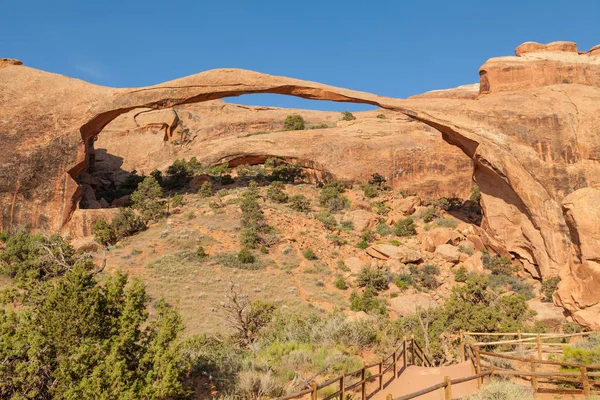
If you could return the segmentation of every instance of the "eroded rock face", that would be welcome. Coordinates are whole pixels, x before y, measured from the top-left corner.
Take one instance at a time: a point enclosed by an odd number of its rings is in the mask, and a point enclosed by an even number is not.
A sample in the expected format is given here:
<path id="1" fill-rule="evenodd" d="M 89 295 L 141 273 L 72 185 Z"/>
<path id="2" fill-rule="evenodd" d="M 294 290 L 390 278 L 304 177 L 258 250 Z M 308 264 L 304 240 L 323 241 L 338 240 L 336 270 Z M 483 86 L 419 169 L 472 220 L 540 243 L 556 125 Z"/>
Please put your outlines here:
<path id="1" fill-rule="evenodd" d="M 421 122 L 409 120 L 404 114 L 383 110 L 354 113 L 357 119 L 353 121 L 341 121 L 341 113 L 279 108 L 242 106 L 217 100 L 194 104 L 189 104 L 152 112 L 134 110 L 121 116 L 105 127 L 94 143 L 97 168 L 102 168 L 117 181 L 124 178 L 127 171 L 136 170 L 147 174 L 155 168 L 164 169 L 176 159 L 196 157 L 202 164 L 214 164 L 227 161 L 232 165 L 263 163 L 267 157 L 274 156 L 299 163 L 308 169 L 308 176 L 316 178 L 332 177 L 350 183 L 365 183 L 375 172 L 384 175 L 392 189 L 421 194 L 424 198 L 433 199 L 455 196 L 467 197 L 472 183 L 472 162 L 460 149 L 445 142 L 438 131 Z M 282 132 L 284 119 L 291 114 L 302 115 L 307 127 L 325 124 L 330 128 Z M 189 133 L 185 145 L 180 145 L 184 131 Z M 171 144 L 165 144 L 162 137 L 168 137 Z M 173 130 L 173 121 L 178 121 L 178 128 Z M 386 119 L 376 118 L 380 113 L 386 115 Z M 171 111 L 162 115 L 157 113 Z"/>
<path id="2" fill-rule="evenodd" d="M 406 99 L 394 99 L 310 82 L 235 69 L 213 70 L 151 87 L 134 89 L 107 88 L 13 64 L 0 68 L 0 103 L 3 107 L 0 122 L 0 226 L 5 230 L 24 225 L 44 231 L 58 231 L 66 224 L 79 201 L 81 190 L 73 179 L 85 170 L 92 157 L 90 141 L 111 121 L 120 115 L 135 109 L 166 109 L 180 105 L 251 93 L 289 94 L 306 98 L 370 104 L 407 115 L 441 132 L 444 140 L 460 148 L 474 163 L 476 180 L 482 192 L 483 226 L 491 240 L 501 243 L 535 275 L 543 277 L 558 275 L 565 276 L 557 299 L 580 323 L 599 329 L 600 293 L 574 290 L 568 299 L 564 294 L 567 288 L 597 282 L 600 272 L 595 265 L 597 258 L 582 259 L 581 243 L 589 243 L 585 236 L 591 235 L 574 211 L 563 213 L 563 200 L 572 193 L 585 188 L 600 189 L 600 87 L 599 58 L 596 49 L 584 54 L 573 53 L 567 45 L 548 46 L 562 51 L 519 51 L 520 57 L 491 58 L 482 68 L 479 96 L 425 96 Z M 582 200 L 574 199 L 573 210 L 580 209 Z M 257 136 L 254 140 L 267 142 L 271 139 Z M 312 146 L 308 140 L 298 145 Z M 566 73 L 569 84 L 563 83 Z M 346 162 L 353 162 L 350 153 Z M 598 218 L 592 212 L 588 218 Z"/>

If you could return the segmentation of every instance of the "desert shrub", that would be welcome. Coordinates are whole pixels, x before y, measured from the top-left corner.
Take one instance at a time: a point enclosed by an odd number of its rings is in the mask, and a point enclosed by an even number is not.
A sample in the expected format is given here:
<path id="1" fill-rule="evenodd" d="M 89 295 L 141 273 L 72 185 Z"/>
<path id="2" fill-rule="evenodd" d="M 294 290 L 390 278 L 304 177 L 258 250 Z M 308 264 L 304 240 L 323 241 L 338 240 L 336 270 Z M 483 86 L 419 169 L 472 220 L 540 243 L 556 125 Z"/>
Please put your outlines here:
<path id="1" fill-rule="evenodd" d="M 327 206 L 327 210 L 332 213 L 336 213 L 345 209 L 349 207 L 350 203 L 348 199 L 344 196 L 338 196 L 340 197 L 333 198 L 328 201 Z"/>
<path id="2" fill-rule="evenodd" d="M 341 220 L 339 226 L 340 231 L 347 231 L 347 232 L 355 230 L 354 229 L 354 224 L 352 220 Z"/>
<path id="3" fill-rule="evenodd" d="M 583 327 L 573 322 L 567 321 L 562 326 L 563 333 L 567 334 L 578 333 L 582 332 L 583 331 Z"/>
<path id="4" fill-rule="evenodd" d="M 365 289 L 361 296 L 355 292 L 351 293 L 350 298 L 350 309 L 353 311 L 375 312 L 378 314 L 384 315 L 387 313 L 387 309 L 385 301 L 376 297 L 376 292 L 370 287 Z"/>
<path id="5" fill-rule="evenodd" d="M 332 243 L 336 246 L 341 246 L 345 244 L 347 244 L 347 242 L 344 238 L 337 234 L 328 234 L 327 237 L 327 239 L 331 240 Z"/>
<path id="6" fill-rule="evenodd" d="M 394 227 L 394 231 L 395 235 L 400 236 L 409 236 L 416 235 L 416 226 L 412 218 L 409 217 L 404 219 L 397 222 Z"/>
<path id="7" fill-rule="evenodd" d="M 122 208 L 112 220 L 111 225 L 114 229 L 116 234 L 117 240 L 119 240 L 125 237 L 131 236 L 146 229 L 146 225 L 143 218 L 135 214 L 133 210 L 129 208 Z"/>
<path id="8" fill-rule="evenodd" d="M 320 212 L 316 217 L 316 219 L 322 223 L 326 229 L 333 230 L 337 228 L 337 222 L 334 216 L 327 212 Z"/>
<path id="9" fill-rule="evenodd" d="M 386 178 L 382 175 L 378 173 L 373 173 L 371 177 L 368 182 L 370 185 L 374 185 L 377 189 L 383 190 L 387 189 L 385 185 L 386 181 L 387 182 Z"/>
<path id="10" fill-rule="evenodd" d="M 376 233 L 380 235 L 381 236 L 389 236 L 393 234 L 394 233 L 394 229 L 393 229 L 388 225 L 382 222 L 377 225 L 375 229 Z"/>
<path id="11" fill-rule="evenodd" d="M 484 266 L 486 269 L 490 270 L 492 274 L 497 275 L 511 275 L 517 271 L 519 268 L 512 264 L 509 258 L 505 256 L 494 256 L 488 253 L 489 252 L 484 252 L 483 258 Z"/>
<path id="12" fill-rule="evenodd" d="M 446 211 L 450 211 L 460 209 L 462 205 L 462 200 L 456 197 L 446 198 L 448 197 L 442 197 L 435 202 L 434 205 L 440 209 Z"/>
<path id="13" fill-rule="evenodd" d="M 344 261 L 340 260 L 337 261 L 336 267 L 342 271 L 346 272 L 350 272 L 350 268 L 349 268 L 345 265 Z"/>
<path id="14" fill-rule="evenodd" d="M 300 212 L 308 212 L 311 210 L 311 206 L 310 201 L 305 195 L 295 195 L 289 198 L 290 202 L 289 206 L 294 210 Z"/>
<path id="15" fill-rule="evenodd" d="M 453 229 L 457 228 L 458 224 L 458 220 L 450 218 L 439 218 L 435 220 L 434 225 L 436 227 L 450 228 Z"/>
<path id="16" fill-rule="evenodd" d="M 134 211 L 129 208 L 121 208 L 110 224 L 103 219 L 102 218 L 96 221 L 92 227 L 92 231 L 97 242 L 105 246 L 114 244 L 118 241 L 126 237 L 131 236 L 146 229 L 146 225 L 143 218 L 135 214 Z"/>
<path id="17" fill-rule="evenodd" d="M 326 183 L 322 186 L 319 198 L 319 204 L 322 206 L 327 206 L 330 200 L 338 197 L 345 191 L 345 187 L 343 183 L 338 181 L 331 181 Z"/>
<path id="18" fill-rule="evenodd" d="M 269 186 L 266 193 L 267 198 L 277 203 L 285 203 L 288 199 L 288 195 L 284 191 L 284 184 L 280 181 L 273 181 Z"/>
<path id="19" fill-rule="evenodd" d="M 471 187 L 469 199 L 474 202 L 477 203 L 479 203 L 481 199 L 481 193 L 479 187 L 476 185 L 475 185 Z"/>
<path id="20" fill-rule="evenodd" d="M 344 290 L 348 289 L 349 286 L 348 285 L 347 281 L 341 276 L 340 276 L 334 281 L 334 285 L 337 289 Z"/>
<path id="21" fill-rule="evenodd" d="M 386 116 L 383 114 L 378 114 L 376 117 L 379 119 L 386 119 Z"/>
<path id="22" fill-rule="evenodd" d="M 198 192 L 199 195 L 204 198 L 208 198 L 213 196 L 213 186 L 211 181 L 205 181 L 201 186 Z"/>
<path id="23" fill-rule="evenodd" d="M 308 248 L 304 250 L 302 254 L 308 260 L 317 260 L 318 258 L 317 256 L 311 248 Z"/>
<path id="24" fill-rule="evenodd" d="M 253 261 L 249 263 L 241 261 L 238 256 L 245 249 L 241 249 L 239 253 L 220 253 L 212 255 L 211 258 L 217 264 L 227 268 L 246 270 L 259 270 L 265 268 L 265 263 L 257 257 L 256 258 L 248 248 L 242 255 L 247 262 L 251 257 L 247 257 L 248 251 L 253 258 Z"/>
<path id="25" fill-rule="evenodd" d="M 370 288 L 376 293 L 380 291 L 388 289 L 388 283 L 389 279 L 386 273 L 380 270 L 365 266 L 356 277 L 356 283 L 359 287 Z"/>
<path id="26" fill-rule="evenodd" d="M 429 265 L 425 265 L 419 269 L 413 270 L 416 271 L 416 278 L 420 285 L 430 290 L 437 288 L 439 284 L 437 277 L 440 273 L 440 269 L 435 265 L 427 264 Z"/>
<path id="27" fill-rule="evenodd" d="M 239 239 L 242 246 L 252 249 L 257 249 L 261 241 L 261 238 L 257 229 L 253 226 L 250 226 L 243 229 L 240 233 Z"/>
<path id="28" fill-rule="evenodd" d="M 517 277 L 506 275 L 502 275 L 493 274 L 489 276 L 489 287 L 494 290 L 500 292 L 507 290 L 510 290 L 528 299 L 535 297 L 531 285 L 518 279 Z"/>
<path id="29" fill-rule="evenodd" d="M 185 219 L 190 220 L 194 219 L 196 216 L 195 212 L 192 209 L 184 214 Z"/>
<path id="30" fill-rule="evenodd" d="M 207 173 L 214 176 L 223 176 L 231 173 L 231 168 L 228 163 L 229 162 L 224 162 L 224 163 L 213 166 L 205 169 L 206 173 Z"/>
<path id="31" fill-rule="evenodd" d="M 131 200 L 133 207 L 139 211 L 146 222 L 147 221 L 156 220 L 165 215 L 166 203 L 160 200 L 163 194 L 163 190 L 154 177 L 148 175 L 138 186 L 138 187 L 131 195 Z"/>
<path id="32" fill-rule="evenodd" d="M 373 242 L 371 241 L 375 240 L 375 233 L 371 230 L 367 230 L 360 235 L 360 238 L 364 241 L 368 243 Z"/>
<path id="33" fill-rule="evenodd" d="M 183 195 L 179 194 L 175 194 L 171 199 L 171 206 L 176 208 L 182 206 L 184 203 L 184 199 Z"/>
<path id="34" fill-rule="evenodd" d="M 439 217 L 439 215 L 437 211 L 434 207 L 429 207 L 422 216 L 423 221 L 427 223 L 430 222 Z"/>
<path id="35" fill-rule="evenodd" d="M 220 184 L 223 185 L 229 185 L 234 183 L 234 180 L 230 174 L 225 174 L 220 177 Z"/>
<path id="36" fill-rule="evenodd" d="M 356 245 L 357 248 L 363 249 L 367 249 L 369 247 L 369 243 L 366 241 L 364 240 L 360 240 Z"/>
<path id="37" fill-rule="evenodd" d="M 391 209 L 385 202 L 381 201 L 371 202 L 371 206 L 373 210 L 377 215 L 381 215 L 384 216 L 388 214 Z"/>
<path id="38" fill-rule="evenodd" d="M 95 239 L 95 241 L 102 245 L 106 246 L 114 244 L 117 242 L 116 232 L 115 231 L 111 224 L 107 223 L 105 219 L 101 218 L 94 222 L 92 229 Z"/>
<path id="39" fill-rule="evenodd" d="M 347 121 L 355 120 L 356 118 L 352 113 L 348 111 L 344 111 L 343 113 L 342 111 L 342 120 Z"/>
<path id="40" fill-rule="evenodd" d="M 254 263 L 255 259 L 254 255 L 252 253 L 249 248 L 245 247 L 243 247 L 238 254 L 237 257 L 240 262 L 244 264 L 249 264 Z"/>
<path id="41" fill-rule="evenodd" d="M 169 189 L 174 189 L 183 187 L 188 184 L 191 179 L 193 175 L 193 171 L 185 160 L 181 160 L 177 159 L 169 166 L 165 172 L 165 177 L 163 181 L 164 186 Z"/>
<path id="42" fill-rule="evenodd" d="M 196 255 L 197 257 L 202 259 L 208 257 L 208 255 L 205 250 L 203 246 L 198 246 L 197 250 L 196 251 Z"/>
<path id="43" fill-rule="evenodd" d="M 290 115 L 285 118 L 284 123 L 284 131 L 300 130 L 304 130 L 305 124 L 303 117 L 299 115 Z"/>
<path id="44" fill-rule="evenodd" d="M 367 184 L 362 186 L 363 192 L 366 198 L 373 198 L 378 196 L 379 192 L 376 186 L 372 184 Z"/>
<path id="45" fill-rule="evenodd" d="M 399 274 L 395 280 L 394 283 L 396 286 L 402 290 L 404 290 L 411 286 L 417 286 L 416 283 L 411 274 Z"/>
<path id="46" fill-rule="evenodd" d="M 542 285 L 542 292 L 544 296 L 543 301 L 547 302 L 551 302 L 552 300 L 552 296 L 553 294 L 556 290 L 560 281 L 560 277 L 556 276 L 554 277 L 550 277 L 543 280 Z"/>
<path id="47" fill-rule="evenodd" d="M 532 389 L 523 385 L 506 380 L 500 379 L 494 379 L 484 385 L 478 393 L 468 397 L 467 400 L 512 400 L 516 399 L 523 400 L 533 400 L 534 398 Z"/>
<path id="48" fill-rule="evenodd" d="M 301 165 L 294 164 L 280 163 L 271 170 L 267 178 L 272 181 L 279 181 L 287 183 L 293 183 L 297 181 L 302 179 L 303 175 L 303 171 Z"/>
<path id="49" fill-rule="evenodd" d="M 461 266 L 455 270 L 454 271 L 454 277 L 456 282 L 461 282 L 463 283 L 467 281 L 468 275 L 467 269 L 463 266 Z"/>

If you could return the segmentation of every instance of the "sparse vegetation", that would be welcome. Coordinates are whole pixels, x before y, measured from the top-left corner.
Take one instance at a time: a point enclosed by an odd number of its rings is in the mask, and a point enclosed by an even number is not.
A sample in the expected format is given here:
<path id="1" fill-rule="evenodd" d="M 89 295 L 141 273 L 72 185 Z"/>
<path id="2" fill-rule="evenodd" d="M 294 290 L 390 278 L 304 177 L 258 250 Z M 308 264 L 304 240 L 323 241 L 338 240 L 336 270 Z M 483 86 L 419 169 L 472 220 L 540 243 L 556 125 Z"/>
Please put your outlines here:
<path id="1" fill-rule="evenodd" d="M 543 301 L 548 302 L 552 302 L 552 298 L 553 294 L 556 290 L 560 281 L 560 277 L 556 276 L 555 277 L 551 277 L 547 278 L 542 281 L 542 292 L 544 296 Z"/>
<path id="2" fill-rule="evenodd" d="M 386 119 L 386 116 L 385 115 L 381 113 L 382 114 L 378 114 L 376 117 L 379 119 Z"/>
<path id="3" fill-rule="evenodd" d="M 341 276 L 340 276 L 334 281 L 334 285 L 337 289 L 342 290 L 347 290 L 349 286 L 348 285 L 347 281 Z"/>
<path id="4" fill-rule="evenodd" d="M 284 123 L 284 128 L 282 128 L 286 131 L 299 130 L 304 130 L 305 126 L 305 123 L 303 117 L 299 115 L 290 115 L 285 118 Z"/>
<path id="5" fill-rule="evenodd" d="M 355 120 L 356 118 L 352 113 L 348 111 L 344 111 L 343 113 L 342 111 L 342 120 L 347 121 Z"/>
<path id="6" fill-rule="evenodd" d="M 386 290 L 388 287 L 388 283 L 389 279 L 385 272 L 380 270 L 369 267 L 364 267 L 361 271 L 356 278 L 356 284 L 360 287 L 368 288 L 372 289 L 375 294 L 380 291 Z"/>
<path id="7" fill-rule="evenodd" d="M 145 221 L 154 221 L 164 216 L 166 211 L 166 203 L 160 199 L 163 194 L 163 190 L 153 176 L 148 176 L 139 184 L 137 189 L 131 194 L 131 200 L 133 207 L 140 212 Z"/>
<path id="8" fill-rule="evenodd" d="M 110 224 L 106 222 L 103 218 L 97 220 L 92 227 L 95 238 L 97 242 L 105 246 L 112 245 L 116 243 L 120 240 L 126 237 L 131 236 L 146 229 L 146 224 L 140 216 L 136 215 L 134 211 L 128 208 L 121 208 Z"/>
<path id="9" fill-rule="evenodd" d="M 302 254 L 308 260 L 309 260 L 313 261 L 318 259 L 317 255 L 316 255 L 312 249 L 308 248 L 309 249 L 305 249 Z"/>
<path id="10" fill-rule="evenodd" d="M 198 192 L 202 198 L 208 198 L 213 196 L 213 186 L 211 181 L 206 181 L 204 182 L 203 182 Z"/>
<path id="11" fill-rule="evenodd" d="M 397 222 L 394 227 L 394 233 L 398 236 L 409 236 L 416 235 L 416 226 L 412 218 L 409 217 L 404 219 Z"/>
<path id="12" fill-rule="evenodd" d="M 291 208 L 296 211 L 301 212 L 307 212 L 311 210 L 311 206 L 310 201 L 306 196 L 302 195 L 294 195 L 289 199 L 290 204 L 290 208 Z"/>
<path id="13" fill-rule="evenodd" d="M 272 182 L 267 190 L 267 198 L 277 203 L 286 203 L 288 200 L 288 195 L 284 191 L 284 184 L 279 181 Z"/>

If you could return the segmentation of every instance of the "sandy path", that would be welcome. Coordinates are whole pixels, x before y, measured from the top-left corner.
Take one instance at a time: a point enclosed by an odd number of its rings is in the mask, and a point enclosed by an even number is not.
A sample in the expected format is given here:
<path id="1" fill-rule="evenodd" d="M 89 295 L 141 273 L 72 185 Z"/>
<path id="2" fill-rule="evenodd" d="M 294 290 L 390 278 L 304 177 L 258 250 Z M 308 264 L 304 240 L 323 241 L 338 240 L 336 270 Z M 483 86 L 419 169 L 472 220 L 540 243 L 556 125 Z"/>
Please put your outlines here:
<path id="1" fill-rule="evenodd" d="M 448 376 L 453 379 L 469 376 L 474 374 L 470 361 L 466 361 L 455 365 L 443 367 L 431 367 L 433 368 L 414 366 L 410 366 L 395 380 L 381 392 L 372 397 L 373 400 L 385 400 L 387 393 L 391 394 L 394 398 L 403 395 L 409 394 L 444 381 L 444 377 Z M 471 381 L 452 386 L 452 398 L 456 399 L 473 394 L 477 392 L 477 380 Z M 417 397 L 416 399 L 423 400 L 438 400 L 443 399 L 443 389 Z"/>

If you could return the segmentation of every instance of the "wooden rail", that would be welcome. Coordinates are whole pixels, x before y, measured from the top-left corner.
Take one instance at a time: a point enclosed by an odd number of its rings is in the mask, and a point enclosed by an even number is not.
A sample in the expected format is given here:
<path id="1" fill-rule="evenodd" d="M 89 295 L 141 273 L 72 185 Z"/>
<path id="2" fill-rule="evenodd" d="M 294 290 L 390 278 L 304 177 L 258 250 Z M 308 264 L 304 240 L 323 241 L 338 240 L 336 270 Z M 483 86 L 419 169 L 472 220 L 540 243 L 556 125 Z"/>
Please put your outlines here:
<path id="1" fill-rule="evenodd" d="M 344 400 L 347 393 L 358 388 L 361 400 L 366 400 L 367 396 L 367 383 L 377 379 L 378 385 L 375 391 L 382 391 L 384 387 L 384 383 L 388 383 L 396 379 L 403 370 L 410 365 L 418 365 L 419 361 L 421 366 L 433 366 L 433 364 L 415 340 L 414 336 L 409 339 L 404 338 L 402 344 L 396 348 L 393 352 L 379 361 L 368 365 L 364 365 L 360 368 L 354 371 L 347 373 L 342 372 L 340 375 L 318 384 L 315 381 L 311 382 L 311 387 L 302 391 L 293 394 L 278 398 L 275 400 L 287 400 L 296 399 L 310 394 L 312 400 L 316 400 L 318 391 L 330 386 L 336 385 L 336 391 L 323 398 L 323 400 L 328 400 L 336 398 Z M 357 382 L 349 383 L 347 378 L 359 376 Z M 367 376 L 367 372 L 372 368 L 377 368 L 377 372 Z M 391 371 L 391 378 L 386 381 L 384 376 Z"/>
<path id="2" fill-rule="evenodd" d="M 528 366 L 528 370 L 499 368 L 491 366 L 493 375 L 513 376 L 522 378 L 529 377 L 534 394 L 541 393 L 568 394 L 582 394 L 589 397 L 592 393 L 600 393 L 595 387 L 600 387 L 600 380 L 594 379 L 600 376 L 600 372 L 590 371 L 591 370 L 600 370 L 600 365 L 571 363 L 551 360 L 543 360 L 543 352 L 542 339 L 561 339 L 588 335 L 592 332 L 562 335 L 558 334 L 516 333 L 520 339 L 489 342 L 465 342 L 463 335 L 478 336 L 491 336 L 512 335 L 499 333 L 489 334 L 466 332 L 460 335 L 461 355 L 463 359 L 465 353 L 474 358 L 477 371 L 486 366 L 482 364 L 481 357 L 503 359 L 518 362 Z M 526 358 L 507 354 L 481 350 L 482 346 L 501 345 L 507 344 L 534 345 L 533 351 L 537 353 L 537 359 L 533 354 Z M 566 382 L 576 385 L 581 388 L 568 389 L 562 388 L 541 388 L 539 383 L 550 383 L 554 385 Z M 563 369 L 575 369 L 575 371 L 537 371 L 538 365 L 550 365 L 559 367 Z M 552 345 L 567 345 L 564 343 L 552 343 Z"/>

